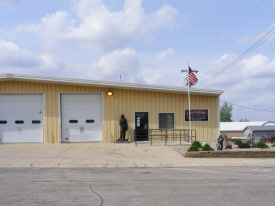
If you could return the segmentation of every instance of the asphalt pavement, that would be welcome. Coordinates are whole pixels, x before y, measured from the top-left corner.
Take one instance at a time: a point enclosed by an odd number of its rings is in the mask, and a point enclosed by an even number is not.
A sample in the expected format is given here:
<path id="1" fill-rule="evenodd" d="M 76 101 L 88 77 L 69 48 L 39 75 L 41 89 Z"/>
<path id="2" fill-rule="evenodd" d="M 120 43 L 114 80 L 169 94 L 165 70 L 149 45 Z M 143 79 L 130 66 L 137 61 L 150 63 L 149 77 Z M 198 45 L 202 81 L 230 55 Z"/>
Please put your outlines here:
<path id="1" fill-rule="evenodd" d="M 266 205 L 274 205 L 275 181 L 275 159 L 254 159 L 230 158 L 226 159 L 216 158 L 186 158 L 174 150 L 167 146 L 153 145 L 155 146 L 146 145 L 102 143 L 75 143 L 71 144 L 0 144 L 0 205 L 116 205 L 143 205 Z"/>
<path id="2" fill-rule="evenodd" d="M 0 176 L 1 180 L 0 189 L 0 205 L 58 205 L 62 206 L 79 205 L 85 206 L 92 205 L 98 206 L 102 205 L 113 206 L 120 206 L 124 205 L 135 206 L 145 206 L 150 205 L 154 206 L 181 205 L 204 205 L 208 206 L 219 205 L 223 206 L 240 205 L 274 205 L 275 179 L 275 167 L 258 167 L 254 166 L 236 167 L 207 167 L 195 166 L 197 167 L 155 168 L 57 168 L 16 168 L 12 167 L 4 168 L 0 168 Z"/>

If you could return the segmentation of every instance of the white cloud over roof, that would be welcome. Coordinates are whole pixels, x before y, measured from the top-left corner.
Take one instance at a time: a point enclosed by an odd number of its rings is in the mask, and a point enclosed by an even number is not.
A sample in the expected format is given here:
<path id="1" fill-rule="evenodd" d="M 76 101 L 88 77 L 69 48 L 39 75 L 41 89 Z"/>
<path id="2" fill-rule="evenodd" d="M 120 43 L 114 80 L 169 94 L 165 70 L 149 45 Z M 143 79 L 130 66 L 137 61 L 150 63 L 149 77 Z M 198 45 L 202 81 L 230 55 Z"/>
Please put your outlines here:
<path id="1" fill-rule="evenodd" d="M 60 41 L 75 43 L 80 46 L 91 48 L 100 52 L 109 52 L 113 50 L 125 48 L 131 42 L 141 38 L 146 38 L 148 34 L 150 35 L 156 30 L 164 28 L 171 29 L 177 26 L 176 20 L 177 22 L 178 13 L 177 9 L 165 4 L 159 9 L 150 13 L 145 13 L 144 9 L 141 5 L 142 0 L 126 0 L 121 11 L 111 11 L 99 0 L 81 0 L 74 3 L 71 8 L 72 12 L 66 11 L 59 11 L 45 16 L 41 18 L 40 24 L 22 24 L 17 27 L 17 31 L 25 30 L 31 32 L 36 32 L 47 47 L 54 47 Z"/>

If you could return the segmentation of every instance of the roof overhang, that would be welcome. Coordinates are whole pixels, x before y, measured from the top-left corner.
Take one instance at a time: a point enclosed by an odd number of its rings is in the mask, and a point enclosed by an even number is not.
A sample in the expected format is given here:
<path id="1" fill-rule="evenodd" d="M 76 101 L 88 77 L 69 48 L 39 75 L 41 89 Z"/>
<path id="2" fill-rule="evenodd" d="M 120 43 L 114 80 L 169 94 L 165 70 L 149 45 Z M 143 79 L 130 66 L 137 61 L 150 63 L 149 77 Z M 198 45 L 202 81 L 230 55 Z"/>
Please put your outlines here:
<path id="1" fill-rule="evenodd" d="M 7 81 L 12 81 L 35 82 L 41 83 L 60 84 L 71 85 L 86 86 L 101 87 L 108 88 L 125 89 L 132 90 L 151 91 L 158 92 L 175 93 L 188 94 L 188 88 L 182 87 L 177 87 L 157 85 L 128 83 L 122 82 L 101 81 L 84 79 L 66 78 L 55 77 L 41 76 L 26 75 L 14 74 L 8 73 L 10 74 L 0 74 L 0 82 Z M 190 88 L 190 94 L 194 95 L 215 96 L 219 96 L 225 92 L 222 90 L 204 89 L 198 88 Z"/>

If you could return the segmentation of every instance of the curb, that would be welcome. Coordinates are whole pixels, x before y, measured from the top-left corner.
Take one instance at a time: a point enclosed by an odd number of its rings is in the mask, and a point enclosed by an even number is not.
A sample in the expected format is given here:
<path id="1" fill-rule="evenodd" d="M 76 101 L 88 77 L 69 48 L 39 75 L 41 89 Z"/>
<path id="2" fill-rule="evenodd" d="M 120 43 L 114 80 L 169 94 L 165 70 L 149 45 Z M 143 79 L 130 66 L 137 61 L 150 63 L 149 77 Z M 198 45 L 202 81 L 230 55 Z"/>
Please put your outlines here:
<path id="1" fill-rule="evenodd" d="M 184 156 L 186 157 L 184 158 L 275 158 L 275 151 L 200 151 L 198 152 L 185 152 Z"/>

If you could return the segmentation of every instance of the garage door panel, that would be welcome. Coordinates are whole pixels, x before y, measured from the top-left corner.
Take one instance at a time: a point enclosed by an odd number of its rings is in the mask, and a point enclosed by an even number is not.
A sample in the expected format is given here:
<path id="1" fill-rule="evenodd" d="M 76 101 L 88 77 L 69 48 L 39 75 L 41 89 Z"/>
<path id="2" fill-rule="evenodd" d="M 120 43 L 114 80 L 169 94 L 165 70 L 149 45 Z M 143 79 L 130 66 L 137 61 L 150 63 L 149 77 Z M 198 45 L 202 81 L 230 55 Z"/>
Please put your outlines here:
<path id="1" fill-rule="evenodd" d="M 102 121 L 102 98 L 101 94 L 61 94 L 61 119 L 62 125 L 61 132 L 62 136 L 61 141 L 64 142 L 73 142 L 96 141 L 102 141 L 102 129 L 101 125 Z M 91 120 L 87 122 L 86 120 Z"/>
<path id="2" fill-rule="evenodd" d="M 84 129 L 80 131 L 80 128 L 78 127 L 71 128 L 67 130 L 66 129 L 62 129 L 63 137 L 64 138 L 63 142 L 81 142 L 86 141 L 84 142 L 95 141 L 102 141 L 102 136 L 101 132 L 99 132 L 101 129 L 101 127 L 94 127 L 92 131 L 91 128 L 87 129 L 84 125 Z"/>
<path id="3" fill-rule="evenodd" d="M 92 131 L 90 127 L 86 126 L 72 126 L 74 127 L 67 128 L 63 128 L 62 131 L 63 132 L 73 133 L 78 135 L 79 134 L 89 134 L 100 133 L 97 131 L 101 131 L 101 126 L 93 126 L 92 129 Z M 83 129 L 81 128 L 79 127 L 83 127 Z"/>
<path id="4" fill-rule="evenodd" d="M 19 99 L 21 104 L 22 101 L 23 102 L 31 102 L 31 103 L 35 102 L 39 102 L 41 101 L 41 97 L 39 96 L 42 94 L 5 94 L 4 94 L 0 96 L 0 101 L 4 103 L 5 102 L 18 102 Z M 20 97 L 19 95 L 20 95 L 22 96 Z M 28 96 L 27 97 L 27 98 L 24 97 Z"/>
<path id="5" fill-rule="evenodd" d="M 85 118 L 83 117 L 89 118 L 93 118 L 94 116 L 99 117 L 101 117 L 102 113 L 100 112 L 102 111 L 94 110 L 93 109 L 94 113 L 90 112 L 86 110 L 62 110 L 65 112 L 63 116 L 61 116 L 66 118 L 75 117 L 80 117 Z M 93 110 L 91 108 L 89 109 Z"/>
<path id="6" fill-rule="evenodd" d="M 26 110 L 30 109 L 29 110 L 35 109 L 39 110 L 43 109 L 41 107 L 41 102 L 6 102 L 1 104 L 1 109 L 6 110 L 12 110 L 9 108 L 16 108 L 20 110 L 22 109 Z"/>
<path id="7" fill-rule="evenodd" d="M 36 127 L 32 127 L 24 126 L 26 127 L 18 126 L 10 126 L 5 128 L 2 133 L 6 135 L 15 135 L 19 136 L 28 135 L 40 135 L 41 137 L 41 130 L 42 126 L 41 125 Z M 0 127 L 0 130 L 4 129 Z"/>
<path id="8" fill-rule="evenodd" d="M 95 110 L 100 108 L 101 110 L 101 106 L 98 105 L 101 104 L 101 101 L 96 101 L 98 102 L 92 102 L 92 105 L 91 102 L 71 102 L 62 106 L 62 109 L 67 110 L 71 110 L 72 107 L 73 109 L 73 107 L 81 105 L 81 107 L 76 108 L 79 110 L 88 110 L 89 112 L 89 109 Z"/>
<path id="9" fill-rule="evenodd" d="M 81 93 L 83 94 L 62 94 L 62 99 L 67 102 L 73 102 L 71 101 L 78 102 L 86 102 L 95 101 L 99 101 L 99 98 L 101 98 L 101 94 L 99 93 L 87 94 L 89 95 L 85 94 Z M 81 98 L 81 101 L 79 101 L 79 98 Z"/>
<path id="10" fill-rule="evenodd" d="M 24 109 L 24 110 L 15 109 L 13 110 L 0 110 L 0 118 L 3 119 L 3 118 L 8 119 L 20 119 L 31 120 L 39 118 L 40 119 L 42 115 L 42 112 L 39 110 L 28 110 Z M 25 115 L 27 114 L 32 114 L 30 115 Z"/>
<path id="11" fill-rule="evenodd" d="M 96 116 L 98 117 L 92 116 L 94 117 L 66 117 L 62 118 L 62 125 L 67 125 L 76 124 L 74 123 L 70 123 L 70 120 L 77 120 L 80 125 L 80 123 L 83 124 L 90 124 L 88 125 L 92 124 L 90 125 L 97 124 L 101 124 L 101 116 Z M 86 120 L 94 120 L 94 123 L 86 123 Z M 83 114 L 82 116 L 84 116 Z"/>
<path id="12" fill-rule="evenodd" d="M 42 121 L 38 118 L 36 118 L 32 120 L 26 121 L 26 119 L 22 119 L 18 118 L 16 119 L 10 118 L 6 118 L 4 119 L 0 119 L 0 121 L 6 121 L 6 123 L 4 124 L 0 124 L 0 125 L 5 126 L 20 126 L 20 125 L 25 127 L 26 126 L 30 126 L 34 127 L 36 125 L 42 125 Z M 17 120 L 25 122 L 23 124 L 15 122 L 17 121 L 19 121 Z"/>

